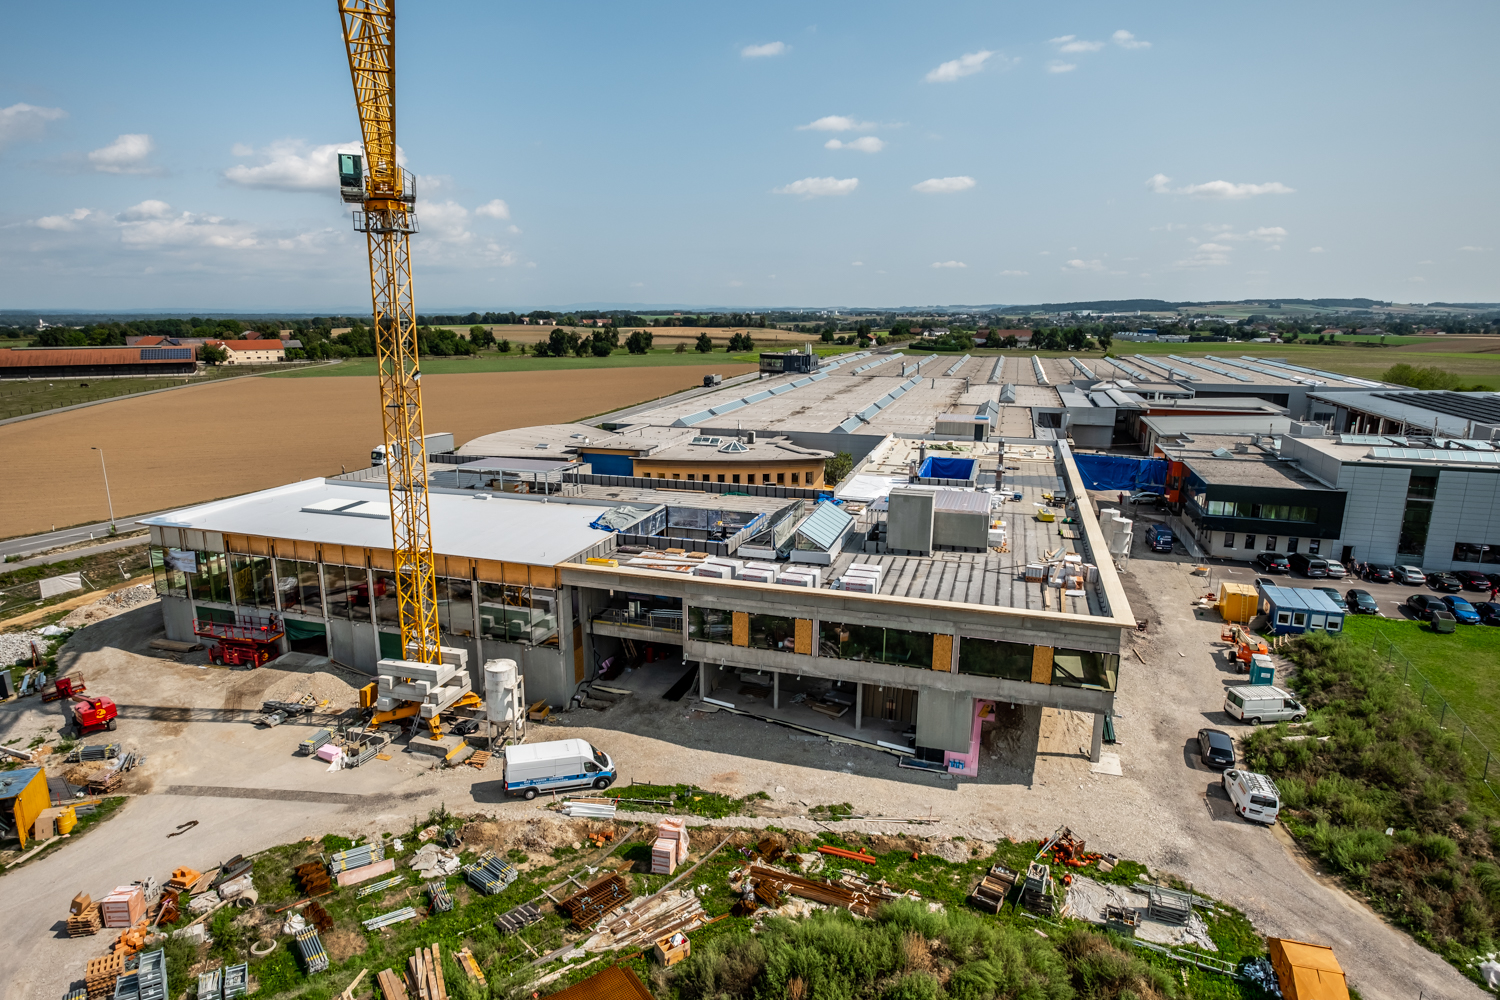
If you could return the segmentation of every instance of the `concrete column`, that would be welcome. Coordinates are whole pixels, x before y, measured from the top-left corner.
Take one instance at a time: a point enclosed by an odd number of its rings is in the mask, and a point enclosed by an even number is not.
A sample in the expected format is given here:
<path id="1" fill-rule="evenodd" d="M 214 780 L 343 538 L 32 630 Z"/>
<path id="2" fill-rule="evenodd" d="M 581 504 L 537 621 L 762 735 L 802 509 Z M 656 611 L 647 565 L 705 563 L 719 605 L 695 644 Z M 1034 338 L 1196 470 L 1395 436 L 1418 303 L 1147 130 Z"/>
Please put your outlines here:
<path id="1" fill-rule="evenodd" d="M 856 731 L 860 731 L 862 724 L 862 696 L 863 684 L 856 681 L 856 689 L 854 727 Z"/>
<path id="2" fill-rule="evenodd" d="M 1100 761 L 1102 752 L 1102 745 L 1106 715 L 1102 712 L 1094 714 L 1090 754 L 1090 761 L 1096 763 Z"/>
<path id="3" fill-rule="evenodd" d="M 779 709 L 779 683 L 780 671 L 772 671 L 773 677 L 773 709 Z"/>
<path id="4" fill-rule="evenodd" d="M 706 666 L 704 662 L 700 660 L 699 667 L 699 683 L 698 685 L 700 701 L 707 697 L 706 681 Z"/>

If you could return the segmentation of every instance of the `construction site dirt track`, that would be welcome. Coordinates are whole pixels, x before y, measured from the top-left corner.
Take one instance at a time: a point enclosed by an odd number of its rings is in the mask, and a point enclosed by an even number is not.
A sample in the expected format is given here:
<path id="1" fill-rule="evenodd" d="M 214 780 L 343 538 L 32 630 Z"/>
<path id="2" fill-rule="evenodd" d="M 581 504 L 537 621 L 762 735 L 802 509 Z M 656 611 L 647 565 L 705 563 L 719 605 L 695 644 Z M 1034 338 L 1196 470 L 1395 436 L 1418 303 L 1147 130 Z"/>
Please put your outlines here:
<path id="1" fill-rule="evenodd" d="M 8 474 L 0 483 L 0 521 L 8 535 L 41 532 L 60 526 L 105 519 L 109 514 L 95 446 L 105 449 L 115 515 L 124 516 L 191 504 L 368 466 L 371 447 L 381 442 L 380 407 L 374 378 L 257 379 L 199 386 L 117 401 L 0 426 L 0 447 Z M 509 428 L 578 420 L 694 387 L 711 371 L 730 376 L 752 370 L 750 366 L 717 364 L 700 366 L 433 375 L 423 378 L 426 431 L 452 432 L 458 445 L 479 435 Z"/>

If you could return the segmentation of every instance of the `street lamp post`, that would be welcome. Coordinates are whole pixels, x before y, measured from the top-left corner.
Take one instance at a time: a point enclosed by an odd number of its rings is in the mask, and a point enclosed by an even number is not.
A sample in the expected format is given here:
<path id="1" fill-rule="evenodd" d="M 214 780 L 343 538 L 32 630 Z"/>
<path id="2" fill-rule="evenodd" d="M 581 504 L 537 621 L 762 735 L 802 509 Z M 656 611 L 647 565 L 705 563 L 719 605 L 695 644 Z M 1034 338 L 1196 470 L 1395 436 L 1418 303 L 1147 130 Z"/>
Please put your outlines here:
<path id="1" fill-rule="evenodd" d="M 112 505 L 112 498 L 110 492 L 107 475 L 107 469 L 103 449 L 96 447 L 91 447 L 91 450 L 95 450 L 99 452 L 101 460 L 101 469 L 103 474 L 110 519 L 110 525 L 111 531 L 115 531 L 115 518 Z"/>

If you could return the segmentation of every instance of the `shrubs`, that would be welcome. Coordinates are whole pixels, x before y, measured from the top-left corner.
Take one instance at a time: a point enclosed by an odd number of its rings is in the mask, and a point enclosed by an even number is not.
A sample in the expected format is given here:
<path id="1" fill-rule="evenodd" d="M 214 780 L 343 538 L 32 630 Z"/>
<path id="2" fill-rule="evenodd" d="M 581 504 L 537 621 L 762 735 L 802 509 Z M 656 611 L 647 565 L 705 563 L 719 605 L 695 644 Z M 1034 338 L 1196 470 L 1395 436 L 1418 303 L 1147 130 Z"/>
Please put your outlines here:
<path id="1" fill-rule="evenodd" d="M 1375 907 L 1443 955 L 1456 960 L 1490 948 L 1500 914 L 1500 824 L 1495 823 L 1493 800 L 1470 802 L 1465 761 L 1456 735 L 1439 727 L 1398 678 L 1357 639 L 1306 635 L 1290 651 L 1298 670 L 1293 683 L 1311 712 L 1296 741 L 1287 725 L 1254 731 L 1245 743 L 1245 765 L 1270 774 L 1279 786 L 1287 828 L 1331 868 L 1367 894 Z"/>

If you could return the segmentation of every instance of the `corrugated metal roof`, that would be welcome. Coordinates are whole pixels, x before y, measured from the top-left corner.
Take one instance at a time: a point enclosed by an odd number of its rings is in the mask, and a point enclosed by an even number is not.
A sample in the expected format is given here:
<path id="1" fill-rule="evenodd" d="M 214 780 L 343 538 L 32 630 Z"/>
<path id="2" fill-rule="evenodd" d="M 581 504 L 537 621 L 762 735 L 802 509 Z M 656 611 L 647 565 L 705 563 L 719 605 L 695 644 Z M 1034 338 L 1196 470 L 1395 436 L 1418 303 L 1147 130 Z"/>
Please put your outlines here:
<path id="1" fill-rule="evenodd" d="M 944 489 L 935 493 L 934 510 L 989 514 L 990 506 L 990 494 L 964 490 Z"/>
<path id="2" fill-rule="evenodd" d="M 143 357 L 143 350 L 160 350 L 160 348 L 130 347 L 55 348 L 22 348 L 0 349 L 0 367 L 49 367 L 53 366 L 170 363 L 181 364 L 184 359 L 159 359 L 148 356 Z"/>
<path id="3" fill-rule="evenodd" d="M 830 550 L 838 541 L 853 521 L 852 517 L 831 500 L 819 504 L 797 529 L 798 534 L 825 550 Z"/>

